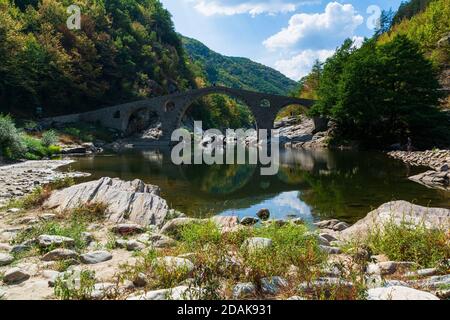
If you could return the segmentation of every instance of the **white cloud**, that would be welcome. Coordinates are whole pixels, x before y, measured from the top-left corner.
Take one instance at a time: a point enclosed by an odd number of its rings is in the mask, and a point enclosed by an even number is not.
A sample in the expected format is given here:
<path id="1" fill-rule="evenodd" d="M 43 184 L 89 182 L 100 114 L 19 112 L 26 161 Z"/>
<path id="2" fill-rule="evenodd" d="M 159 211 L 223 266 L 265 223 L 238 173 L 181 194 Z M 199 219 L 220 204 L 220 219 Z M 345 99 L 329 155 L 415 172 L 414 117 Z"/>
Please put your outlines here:
<path id="1" fill-rule="evenodd" d="M 205 16 L 222 15 L 230 16 L 240 14 L 249 14 L 254 17 L 254 16 L 263 14 L 276 15 L 274 14 L 293 12 L 301 5 L 314 4 L 320 3 L 321 0 L 303 1 L 287 2 L 283 0 L 274 0 L 268 1 L 256 0 L 234 1 L 227 0 L 225 5 L 224 0 L 188 0 L 193 3 L 196 10 Z"/>
<path id="2" fill-rule="evenodd" d="M 316 60 L 323 62 L 329 57 L 334 54 L 335 50 L 312 50 L 308 49 L 303 51 L 296 55 L 288 59 L 281 60 L 275 61 L 275 67 L 276 69 L 292 79 L 299 80 L 310 72 Z"/>
<path id="3" fill-rule="evenodd" d="M 365 39 L 364 37 L 357 36 L 353 36 L 352 39 L 353 43 L 353 47 L 357 48 L 358 49 L 362 47 L 360 46 L 362 46 Z"/>
<path id="4" fill-rule="evenodd" d="M 293 15 L 289 22 L 288 27 L 282 29 L 281 31 L 265 40 L 263 43 L 268 49 L 289 48 L 301 44 L 301 42 L 309 43 L 314 42 L 318 44 L 325 43 L 329 40 L 338 41 L 352 36 L 357 27 L 363 23 L 364 18 L 356 12 L 355 8 L 350 4 L 341 4 L 337 2 L 331 2 L 327 4 L 324 13 L 306 14 L 302 13 Z"/>

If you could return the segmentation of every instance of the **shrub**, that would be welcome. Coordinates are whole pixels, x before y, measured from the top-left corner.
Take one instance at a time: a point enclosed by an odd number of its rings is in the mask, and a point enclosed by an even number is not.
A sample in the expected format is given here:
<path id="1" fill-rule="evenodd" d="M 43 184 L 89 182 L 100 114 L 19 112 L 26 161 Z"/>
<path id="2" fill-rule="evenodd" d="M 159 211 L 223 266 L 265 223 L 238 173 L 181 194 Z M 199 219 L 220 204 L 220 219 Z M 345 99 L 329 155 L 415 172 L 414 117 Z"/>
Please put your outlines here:
<path id="1" fill-rule="evenodd" d="M 45 132 L 43 132 L 41 140 L 43 145 L 47 147 L 49 147 L 58 143 L 59 139 L 58 134 L 53 130 L 49 130 Z"/>
<path id="2" fill-rule="evenodd" d="M 215 245 L 220 244 L 221 240 L 221 233 L 215 223 L 210 221 L 203 223 L 194 223 L 186 225 L 182 228 L 180 237 L 182 242 L 188 250 L 193 250 L 201 248 L 207 244 L 211 244 Z"/>
<path id="3" fill-rule="evenodd" d="M 16 127 L 12 118 L 8 115 L 4 115 L 0 114 L 0 154 L 12 159 L 17 159 L 23 156 L 26 151 L 26 147 L 21 138 L 21 133 Z"/>
<path id="4" fill-rule="evenodd" d="M 432 230 L 428 229 L 423 225 L 412 225 L 404 222 L 399 225 L 392 222 L 386 224 L 383 230 L 378 229 L 371 232 L 367 240 L 367 244 L 375 254 L 386 254 L 391 260 L 400 261 L 410 261 L 415 262 L 423 267 L 434 267 L 450 258 L 449 236 L 445 231 L 439 230 Z"/>

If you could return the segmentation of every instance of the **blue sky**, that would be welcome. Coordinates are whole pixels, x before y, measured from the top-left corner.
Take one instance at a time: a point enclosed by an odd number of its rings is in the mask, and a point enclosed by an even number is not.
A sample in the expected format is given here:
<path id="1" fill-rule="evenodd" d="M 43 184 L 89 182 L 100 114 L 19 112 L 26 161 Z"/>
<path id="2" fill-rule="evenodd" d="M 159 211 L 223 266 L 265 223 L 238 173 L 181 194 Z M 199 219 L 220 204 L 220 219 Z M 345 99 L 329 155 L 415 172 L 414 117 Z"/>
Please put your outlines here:
<path id="1" fill-rule="evenodd" d="M 316 59 L 325 60 L 347 38 L 353 38 L 357 46 L 364 38 L 372 35 L 374 22 L 380 10 L 391 8 L 396 11 L 402 0 L 346 0 L 342 1 L 312 0 L 162 0 L 163 5 L 172 13 L 176 30 L 182 34 L 199 40 L 215 51 L 230 56 L 246 57 L 274 68 L 296 81 L 308 73 Z"/>

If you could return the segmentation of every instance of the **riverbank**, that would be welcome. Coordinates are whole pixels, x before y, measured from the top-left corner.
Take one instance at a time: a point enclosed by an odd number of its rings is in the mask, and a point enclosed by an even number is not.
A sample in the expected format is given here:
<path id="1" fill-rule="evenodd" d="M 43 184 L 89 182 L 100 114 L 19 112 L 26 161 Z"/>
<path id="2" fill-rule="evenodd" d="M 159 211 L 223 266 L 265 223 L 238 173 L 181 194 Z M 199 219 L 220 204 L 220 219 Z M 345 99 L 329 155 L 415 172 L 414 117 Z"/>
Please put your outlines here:
<path id="1" fill-rule="evenodd" d="M 310 228 L 301 219 L 283 220 L 272 220 L 268 209 L 257 212 L 258 219 L 225 216 L 202 219 L 189 218 L 171 209 L 159 194 L 159 188 L 136 180 L 127 182 L 116 179 L 103 178 L 53 192 L 45 197 L 43 205 L 31 209 L 13 208 L 0 213 L 0 296 L 6 299 L 108 299 L 152 300 L 169 299 L 288 299 L 293 300 L 316 299 L 445 299 L 449 297 L 450 281 L 449 263 L 450 249 L 447 232 L 450 225 L 450 210 L 426 208 L 399 201 L 386 204 L 368 214 L 366 218 L 352 226 L 336 220 L 323 221 Z M 392 241 L 405 243 L 398 251 Z"/>
<path id="2" fill-rule="evenodd" d="M 76 178 L 86 176 L 90 174 L 78 172 L 63 172 L 57 171 L 58 168 L 64 166 L 69 165 L 75 161 L 67 158 L 63 160 L 43 160 L 19 162 L 11 164 L 4 164 L 0 163 L 0 207 L 8 202 L 12 198 L 17 197 L 21 197 L 30 193 L 38 186 L 42 186 L 56 180 L 68 177 Z"/>
<path id="3" fill-rule="evenodd" d="M 410 180 L 417 182 L 431 188 L 435 188 L 447 191 L 450 191 L 450 150 L 428 150 L 426 151 L 418 151 L 414 152 L 398 151 L 389 152 L 388 155 L 393 158 L 400 160 L 409 165 L 416 166 L 424 166 L 433 169 L 423 173 L 409 177 Z"/>

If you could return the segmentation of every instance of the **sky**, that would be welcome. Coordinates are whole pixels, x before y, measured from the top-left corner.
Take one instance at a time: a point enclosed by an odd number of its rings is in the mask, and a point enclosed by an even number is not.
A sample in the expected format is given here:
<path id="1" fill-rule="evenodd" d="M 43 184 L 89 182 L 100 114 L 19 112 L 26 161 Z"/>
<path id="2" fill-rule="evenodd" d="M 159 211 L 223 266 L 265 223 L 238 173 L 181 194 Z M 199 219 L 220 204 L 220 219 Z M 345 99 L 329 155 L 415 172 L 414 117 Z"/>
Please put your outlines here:
<path id="1" fill-rule="evenodd" d="M 376 22 L 381 10 L 397 10 L 402 0 L 338 0 L 334 1 L 324 0 L 161 0 L 165 7 L 171 12 L 177 32 L 201 41 L 211 49 L 223 55 L 245 57 L 274 68 L 296 81 L 308 74 L 316 60 L 325 61 L 346 38 L 354 39 L 356 46 L 360 45 L 365 38 L 373 35 Z"/>

